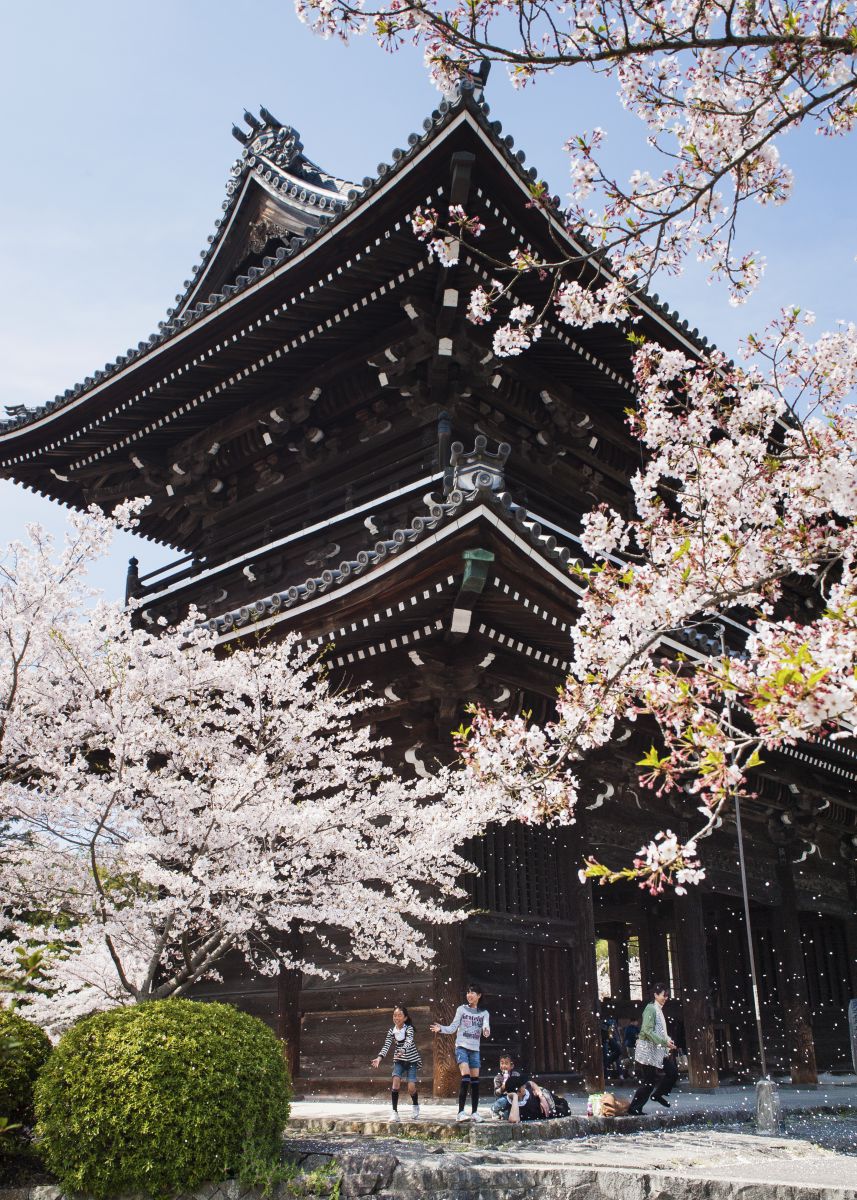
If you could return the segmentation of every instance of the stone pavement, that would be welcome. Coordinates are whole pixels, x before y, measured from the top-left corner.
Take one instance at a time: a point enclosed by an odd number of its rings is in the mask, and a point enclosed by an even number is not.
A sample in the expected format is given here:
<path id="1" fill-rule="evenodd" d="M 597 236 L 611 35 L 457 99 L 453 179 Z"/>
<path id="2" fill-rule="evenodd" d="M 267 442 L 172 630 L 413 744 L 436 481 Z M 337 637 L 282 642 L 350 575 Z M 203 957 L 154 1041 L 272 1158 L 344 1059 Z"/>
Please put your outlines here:
<path id="1" fill-rule="evenodd" d="M 300 1158 L 304 1149 L 316 1163 L 333 1154 L 344 1169 L 342 1200 L 414 1200 L 588 1200 L 857 1200 L 857 1078 L 824 1079 L 818 1089 L 782 1087 L 781 1096 L 786 1122 L 786 1137 L 757 1137 L 751 1124 L 755 1095 L 753 1085 L 724 1087 L 712 1094 L 681 1090 L 669 1112 L 658 1108 L 649 1116 L 609 1120 L 586 1119 L 584 1095 L 568 1095 L 574 1117 L 513 1127 L 504 1122 L 455 1124 L 456 1105 L 448 1100 L 424 1104 L 420 1122 L 407 1121 L 409 1103 L 402 1102 L 404 1120 L 398 1126 L 387 1123 L 388 1106 L 376 1100 L 320 1100 L 294 1103 L 287 1139 Z"/>
<path id="2" fill-rule="evenodd" d="M 302 1137 L 287 1145 L 289 1156 L 312 1168 L 334 1156 L 343 1173 L 341 1200 L 534 1200 L 694 1200 L 857 1200 L 857 1158 L 827 1151 L 807 1141 L 759 1137 L 747 1132 L 711 1128 L 657 1133 L 651 1131 L 632 1137 L 589 1137 L 548 1142 L 519 1142 L 489 1149 L 458 1143 L 435 1143 L 387 1138 L 369 1139 L 342 1135 L 311 1141 Z"/>
<path id="3" fill-rule="evenodd" d="M 673 1092 L 669 1111 L 650 1103 L 643 1118 L 620 1120 L 618 1126 L 634 1130 L 667 1124 L 708 1121 L 737 1121 L 749 1119 L 755 1111 L 755 1086 L 751 1084 L 727 1085 L 709 1093 L 691 1091 L 685 1083 Z M 341 1100 L 329 1099 L 295 1101 L 291 1107 L 290 1129 L 312 1132 L 388 1133 L 389 1103 L 375 1098 Z M 857 1077 L 853 1076 L 821 1076 L 817 1088 L 797 1087 L 781 1083 L 780 1098 L 784 1114 L 829 1109 L 857 1109 Z M 420 1126 L 454 1126 L 457 1107 L 455 1101 L 429 1098 L 421 1103 Z M 586 1094 L 566 1092 L 573 1115 L 586 1119 Z M 402 1126 L 410 1127 L 408 1099 L 403 1096 L 400 1102 Z M 609 1088 L 618 1096 L 630 1097 L 633 1087 L 619 1084 Z M 492 1096 L 482 1101 L 481 1110 L 487 1115 Z M 490 1124 L 487 1119 L 483 1125 L 474 1127 L 480 1134 Z M 471 1126 L 456 1127 L 455 1133 L 467 1133 Z M 491 1121 L 490 1127 L 496 1128 L 503 1123 Z M 618 1125 L 611 1120 L 610 1127 Z"/>

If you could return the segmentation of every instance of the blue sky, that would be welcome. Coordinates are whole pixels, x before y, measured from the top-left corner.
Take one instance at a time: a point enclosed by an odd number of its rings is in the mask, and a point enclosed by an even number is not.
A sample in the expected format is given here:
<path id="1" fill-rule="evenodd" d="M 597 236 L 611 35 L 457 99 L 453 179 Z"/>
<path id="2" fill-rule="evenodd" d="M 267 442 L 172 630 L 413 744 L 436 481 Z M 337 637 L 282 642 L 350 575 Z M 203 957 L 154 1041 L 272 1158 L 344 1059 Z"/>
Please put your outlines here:
<path id="1" fill-rule="evenodd" d="M 3 166 L 0 194 L 0 404 L 41 404 L 152 333 L 197 260 L 218 215 L 230 166 L 239 148 L 229 132 L 246 107 L 264 106 L 300 131 L 307 154 L 326 169 L 359 181 L 408 138 L 438 101 L 416 52 L 389 56 L 365 38 L 348 47 L 315 38 L 299 23 L 288 0 L 149 0 L 146 5 L 90 0 L 76 6 L 51 0 L 3 6 L 3 62 L 0 74 L 0 160 Z M 781 152 L 797 173 L 795 197 L 782 209 L 751 213 L 744 226 L 743 245 L 761 248 L 768 260 L 767 279 L 748 306 L 730 309 L 723 290 L 707 288 L 700 272 L 658 283 L 659 293 L 718 344 L 733 353 L 743 330 L 760 327 L 782 303 L 798 303 L 817 312 L 819 330 L 839 319 L 857 320 L 857 217 L 857 155 L 852 142 L 823 139 L 808 133 L 784 139 Z M 608 130 L 610 155 L 624 179 L 641 160 L 644 127 L 622 110 L 608 82 L 570 73 L 541 80 L 534 88 L 516 93 L 496 67 L 487 88 L 492 111 L 557 194 L 566 195 L 567 166 L 562 144 L 573 132 L 598 124 Z M 37 520 L 61 533 L 63 510 L 0 481 L 0 544 L 23 534 L 26 521 Z M 146 570 L 163 563 L 163 550 L 122 538 L 96 579 L 109 595 L 121 594 L 127 555 L 137 551 Z"/>

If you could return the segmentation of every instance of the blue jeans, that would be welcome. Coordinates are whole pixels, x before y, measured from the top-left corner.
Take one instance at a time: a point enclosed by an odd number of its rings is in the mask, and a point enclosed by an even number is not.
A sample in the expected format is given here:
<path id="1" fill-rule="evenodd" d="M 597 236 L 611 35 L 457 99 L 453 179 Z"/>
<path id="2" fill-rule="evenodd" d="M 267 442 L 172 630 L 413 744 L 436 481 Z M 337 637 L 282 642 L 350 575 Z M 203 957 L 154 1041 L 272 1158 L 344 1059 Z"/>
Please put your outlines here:
<path id="1" fill-rule="evenodd" d="M 507 1094 L 498 1098 L 491 1106 L 491 1111 L 496 1115 L 502 1118 L 507 1118 L 511 1108 L 511 1100 Z"/>
<path id="2" fill-rule="evenodd" d="M 416 1063 L 398 1062 L 394 1061 L 392 1069 L 392 1076 L 401 1078 L 407 1083 L 416 1084 L 418 1077 L 418 1067 Z"/>
<path id="3" fill-rule="evenodd" d="M 455 1055 L 456 1063 L 460 1065 L 467 1064 L 471 1070 L 479 1070 L 481 1065 L 481 1056 L 479 1050 L 469 1050 L 460 1046 L 456 1046 L 455 1051 Z"/>

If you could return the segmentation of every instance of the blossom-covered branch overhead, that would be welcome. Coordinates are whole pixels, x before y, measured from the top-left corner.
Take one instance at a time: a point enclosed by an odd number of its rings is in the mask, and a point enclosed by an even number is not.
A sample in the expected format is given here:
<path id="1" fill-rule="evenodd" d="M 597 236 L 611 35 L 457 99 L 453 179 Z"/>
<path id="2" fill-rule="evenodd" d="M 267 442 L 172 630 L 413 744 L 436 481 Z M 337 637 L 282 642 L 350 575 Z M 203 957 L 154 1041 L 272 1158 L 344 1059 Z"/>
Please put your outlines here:
<path id="1" fill-rule="evenodd" d="M 542 74 L 572 69 L 607 75 L 615 82 L 622 105 L 642 120 L 647 136 L 640 157 L 647 162 L 622 181 L 604 165 L 604 129 L 569 130 L 570 196 L 565 215 L 569 228 L 590 241 L 593 253 L 610 255 L 624 280 L 648 284 L 657 272 L 678 272 L 690 255 L 707 264 L 713 278 L 727 279 L 734 302 L 739 303 L 753 290 L 765 267 L 761 253 L 737 245 L 737 218 L 746 202 L 778 206 L 791 196 L 794 176 L 779 152 L 783 135 L 805 125 L 830 138 L 852 133 L 857 117 L 857 10 L 854 4 L 814 0 L 797 4 L 772 0 L 679 0 L 650 4 L 627 0 L 579 0 L 562 4 L 545 0 L 400 0 L 383 5 L 367 0 L 295 0 L 299 16 L 322 36 L 347 39 L 366 32 L 391 51 L 412 42 L 421 47 L 436 86 L 447 93 L 488 59 L 506 66 L 516 87 L 532 83 Z M 586 259 L 590 251 L 566 255 L 566 270 Z"/>

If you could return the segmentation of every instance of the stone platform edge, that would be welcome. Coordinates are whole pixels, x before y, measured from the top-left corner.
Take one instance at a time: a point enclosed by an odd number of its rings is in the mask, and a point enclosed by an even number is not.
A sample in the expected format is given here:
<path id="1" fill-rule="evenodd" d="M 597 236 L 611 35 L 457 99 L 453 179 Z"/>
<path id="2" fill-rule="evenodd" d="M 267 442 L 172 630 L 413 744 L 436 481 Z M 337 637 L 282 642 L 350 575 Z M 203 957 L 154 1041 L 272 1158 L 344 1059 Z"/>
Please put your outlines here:
<path id="1" fill-rule="evenodd" d="M 737 1107 L 710 1113 L 697 1112 L 652 1114 L 615 1118 L 575 1116 L 510 1125 L 507 1121 L 487 1121 L 480 1123 L 462 1124 L 424 1120 L 398 1123 L 380 1119 L 338 1117 L 298 1118 L 290 1120 L 286 1128 L 286 1137 L 305 1135 L 357 1135 L 390 1138 L 403 1141 L 420 1141 L 428 1139 L 452 1143 L 464 1143 L 484 1147 L 498 1146 L 515 1141 L 537 1141 L 590 1136 L 628 1134 L 654 1129 L 678 1128 L 708 1123 L 719 1124 L 752 1121 L 752 1113 Z M 826 1106 L 814 1106 L 804 1111 L 824 1111 Z"/>
<path id="2" fill-rule="evenodd" d="M 603 1135 L 631 1134 L 656 1129 L 674 1129 L 702 1125 L 753 1123 L 754 1113 L 748 1107 L 736 1106 L 710 1110 L 696 1109 L 611 1118 L 580 1115 L 511 1125 L 506 1121 L 488 1120 L 478 1123 L 457 1123 L 426 1120 L 393 1122 L 381 1118 L 369 1119 L 362 1117 L 298 1117 L 289 1119 L 284 1136 L 352 1135 L 391 1138 L 401 1142 L 431 1140 L 485 1147 L 498 1146 L 515 1141 L 537 1141 Z M 842 1106 L 832 1103 L 808 1100 L 805 1105 L 790 1106 L 785 1116 L 808 1115 L 839 1112 Z"/>

